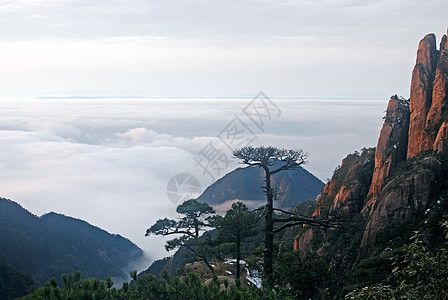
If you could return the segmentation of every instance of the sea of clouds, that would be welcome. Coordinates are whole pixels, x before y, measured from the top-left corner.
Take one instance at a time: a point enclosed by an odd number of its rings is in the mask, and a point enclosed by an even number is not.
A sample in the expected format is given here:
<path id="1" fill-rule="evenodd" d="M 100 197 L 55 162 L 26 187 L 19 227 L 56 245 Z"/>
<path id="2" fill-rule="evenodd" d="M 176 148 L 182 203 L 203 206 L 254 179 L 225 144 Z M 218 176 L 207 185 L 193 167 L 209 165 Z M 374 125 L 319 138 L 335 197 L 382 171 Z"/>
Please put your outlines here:
<path id="1" fill-rule="evenodd" d="M 279 110 L 266 119 L 260 129 L 242 111 L 253 99 L 245 98 L 89 98 L 63 98 L 57 99 L 41 98 L 37 99 L 0 99 L 1 120 L 0 125 L 0 196 L 14 200 L 37 216 L 53 211 L 84 220 L 107 231 L 125 236 L 137 244 L 154 260 L 167 255 L 163 247 L 164 239 L 160 237 L 144 237 L 145 231 L 159 218 L 176 216 L 174 203 L 168 199 L 166 192 L 168 182 L 176 174 L 185 172 L 196 176 L 203 191 L 213 180 L 194 160 L 210 143 L 229 158 L 231 153 L 227 143 L 217 136 L 237 117 L 254 133 L 253 145 L 271 145 L 290 148 L 300 147 L 310 153 L 309 163 L 304 167 L 324 181 L 330 177 L 345 155 L 361 148 L 375 146 L 377 141 L 388 99 L 272 99 Z M 218 173 L 214 173 L 215 180 L 239 165 L 233 160 Z"/>

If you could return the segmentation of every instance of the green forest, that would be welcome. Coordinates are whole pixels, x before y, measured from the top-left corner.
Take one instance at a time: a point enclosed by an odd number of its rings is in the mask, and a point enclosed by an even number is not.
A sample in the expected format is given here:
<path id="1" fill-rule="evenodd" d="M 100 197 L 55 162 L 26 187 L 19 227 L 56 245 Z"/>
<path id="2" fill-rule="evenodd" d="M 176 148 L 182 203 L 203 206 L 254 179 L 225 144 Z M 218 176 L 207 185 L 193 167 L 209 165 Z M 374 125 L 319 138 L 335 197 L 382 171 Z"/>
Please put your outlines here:
<path id="1" fill-rule="evenodd" d="M 132 281 L 123 283 L 122 288 L 115 288 L 111 279 L 102 280 L 94 279 L 81 279 L 80 272 L 61 276 L 64 284 L 60 287 L 55 279 L 51 279 L 43 286 L 21 299 L 334 299 L 334 293 L 345 294 L 345 299 L 445 299 L 448 285 L 448 252 L 445 247 L 430 250 L 428 241 L 430 233 L 426 230 L 419 232 L 415 232 L 408 244 L 381 255 L 360 261 L 352 269 L 336 270 L 331 266 L 335 263 L 328 257 L 322 257 L 314 253 L 302 253 L 298 251 L 284 251 L 275 257 L 274 287 L 264 285 L 260 289 L 237 279 L 233 281 L 227 279 L 221 280 L 220 270 L 215 270 L 214 274 L 208 274 L 210 280 L 204 281 L 204 273 L 187 272 L 180 276 L 173 276 L 164 271 L 158 276 L 146 274 L 138 276 L 135 271 L 131 273 Z M 448 237 L 448 221 L 444 221 L 436 231 L 442 231 L 446 241 Z"/>

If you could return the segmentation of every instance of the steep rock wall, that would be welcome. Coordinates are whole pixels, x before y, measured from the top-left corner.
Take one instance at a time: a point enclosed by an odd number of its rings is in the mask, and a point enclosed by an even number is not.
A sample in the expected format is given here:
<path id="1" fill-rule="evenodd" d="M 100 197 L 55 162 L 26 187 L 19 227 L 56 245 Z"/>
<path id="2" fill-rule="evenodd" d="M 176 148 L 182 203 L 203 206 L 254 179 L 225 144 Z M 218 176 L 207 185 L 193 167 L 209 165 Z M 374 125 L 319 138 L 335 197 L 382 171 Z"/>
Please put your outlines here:
<path id="1" fill-rule="evenodd" d="M 413 163 L 411 168 L 406 172 L 400 176 L 396 176 L 389 182 L 385 186 L 379 199 L 374 206 L 371 213 L 364 232 L 360 247 L 359 258 L 364 258 L 375 252 L 375 239 L 380 231 L 390 224 L 405 222 L 417 214 L 425 211 L 427 206 L 442 182 L 443 172 L 443 167 L 440 161 L 434 157 L 429 156 L 421 158 Z"/>
<path id="2" fill-rule="evenodd" d="M 447 95 L 448 85 L 448 46 L 446 42 L 447 38 L 444 34 L 440 44 L 440 52 L 436 47 L 436 39 L 434 34 L 429 34 L 420 41 L 417 53 L 416 63 L 412 75 L 410 94 L 410 109 L 411 113 L 409 131 L 409 142 L 407 158 L 411 158 L 422 151 L 431 150 L 441 151 L 445 152 L 447 150 L 448 136 L 445 127 L 445 122 L 448 118 L 447 105 L 448 99 Z"/>
<path id="3" fill-rule="evenodd" d="M 364 258 L 383 249 L 376 249 L 376 239 L 381 230 L 392 224 L 406 222 L 426 209 L 446 176 L 446 169 L 434 155 L 417 155 L 425 151 L 432 150 L 443 153 L 448 153 L 448 51 L 447 35 L 443 36 L 438 51 L 434 34 L 429 34 L 421 40 L 418 47 L 416 64 L 413 70 L 409 103 L 393 95 L 389 101 L 383 126 L 380 133 L 374 159 L 374 167 L 371 172 L 369 182 L 369 168 L 359 168 L 368 163 L 368 159 L 360 160 L 351 154 L 344 159 L 342 165 L 336 169 L 331 181 L 327 183 L 322 194 L 316 199 L 317 205 L 314 215 L 325 217 L 337 214 L 347 216 L 360 215 L 366 220 L 363 226 L 362 237 L 358 257 Z M 324 232 L 317 228 L 305 228 L 296 238 L 295 248 L 309 251 L 317 233 Z M 398 168 L 399 164 L 404 161 L 408 169 Z M 368 193 L 364 192 L 367 186 Z"/>
<path id="4" fill-rule="evenodd" d="M 396 95 L 391 97 L 387 107 L 387 108 L 383 126 L 381 130 L 376 149 L 375 158 L 375 167 L 369 192 L 370 201 L 369 206 L 381 192 L 385 180 L 398 163 L 406 159 L 408 140 L 409 120 L 410 114 L 408 101 L 400 99 Z"/>

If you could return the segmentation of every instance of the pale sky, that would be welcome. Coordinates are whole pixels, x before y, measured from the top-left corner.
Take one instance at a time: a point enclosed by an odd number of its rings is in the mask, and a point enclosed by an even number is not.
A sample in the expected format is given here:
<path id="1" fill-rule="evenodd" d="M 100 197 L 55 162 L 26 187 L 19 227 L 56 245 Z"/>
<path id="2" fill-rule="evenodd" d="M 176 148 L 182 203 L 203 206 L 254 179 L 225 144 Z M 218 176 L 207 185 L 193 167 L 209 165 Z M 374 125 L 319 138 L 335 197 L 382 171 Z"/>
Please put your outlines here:
<path id="1" fill-rule="evenodd" d="M 409 83 L 418 42 L 426 33 L 433 32 L 440 38 L 447 26 L 448 1 L 442 0 L 423 1 L 419 0 L 374 1 L 330 0 L 307 1 L 299 0 L 262 0 L 237 1 L 167 0 L 0 0 L 0 93 L 2 97 L 23 96 L 252 96 L 261 90 L 272 96 L 324 96 L 387 97 L 394 93 L 407 96 L 409 92 Z"/>

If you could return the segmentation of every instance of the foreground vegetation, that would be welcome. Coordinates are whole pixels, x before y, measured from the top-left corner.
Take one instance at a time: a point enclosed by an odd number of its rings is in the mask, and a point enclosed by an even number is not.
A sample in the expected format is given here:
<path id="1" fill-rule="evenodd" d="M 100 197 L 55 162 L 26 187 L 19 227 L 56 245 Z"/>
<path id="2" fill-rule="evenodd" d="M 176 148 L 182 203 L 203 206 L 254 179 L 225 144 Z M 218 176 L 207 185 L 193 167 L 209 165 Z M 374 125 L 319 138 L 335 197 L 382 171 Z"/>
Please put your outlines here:
<path id="1" fill-rule="evenodd" d="M 90 279 L 73 281 L 71 286 L 66 286 L 62 288 L 58 287 L 53 279 L 37 291 L 21 299 L 121 299 L 210 299 L 297 299 L 286 290 L 288 289 L 277 289 L 270 290 L 240 285 L 229 286 L 227 281 L 221 281 L 215 276 L 210 283 L 204 284 L 196 274 L 191 273 L 187 276 L 182 278 L 176 277 L 166 274 L 160 278 L 150 275 L 144 275 L 129 284 L 125 284 L 119 289 L 108 286 L 107 281 L 102 281 L 95 279 Z M 76 277 L 76 273 L 68 276 Z"/>
<path id="2" fill-rule="evenodd" d="M 57 282 L 54 278 L 50 280 L 43 286 L 22 299 L 183 299 L 334 299 L 329 289 L 331 272 L 328 263 L 321 257 L 316 254 L 305 255 L 297 251 L 292 251 L 279 255 L 275 265 L 274 288 L 249 286 L 238 281 L 230 282 L 226 279 L 221 281 L 216 275 L 209 280 L 204 282 L 198 274 L 191 272 L 182 276 L 173 276 L 165 272 L 159 277 L 146 274 L 138 277 L 136 272 L 131 272 L 132 281 L 123 283 L 121 288 L 114 287 L 111 279 L 102 280 L 94 279 L 81 279 L 80 272 L 62 276 L 63 287 L 59 287 Z M 432 252 L 425 241 L 426 237 L 420 233 L 416 233 L 409 244 L 393 251 L 361 262 L 352 272 L 353 276 L 363 277 L 362 280 L 383 280 L 388 278 L 388 283 L 377 283 L 355 289 L 346 295 L 345 299 L 448 299 L 448 252 L 445 246 Z M 443 228 L 448 239 L 448 222 L 444 221 Z M 390 270 L 380 268 L 385 265 L 393 265 Z"/>

